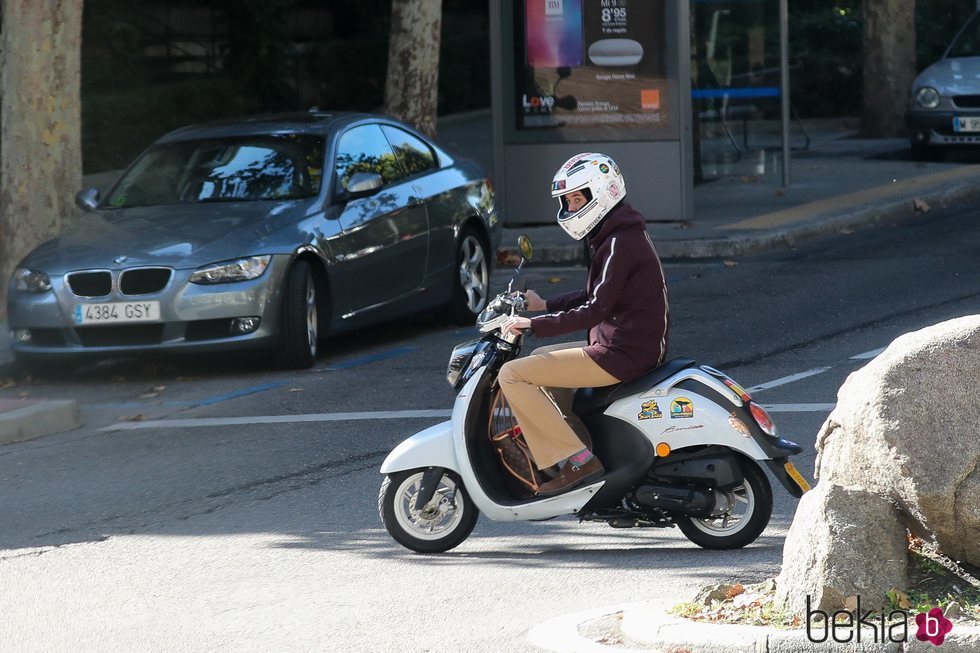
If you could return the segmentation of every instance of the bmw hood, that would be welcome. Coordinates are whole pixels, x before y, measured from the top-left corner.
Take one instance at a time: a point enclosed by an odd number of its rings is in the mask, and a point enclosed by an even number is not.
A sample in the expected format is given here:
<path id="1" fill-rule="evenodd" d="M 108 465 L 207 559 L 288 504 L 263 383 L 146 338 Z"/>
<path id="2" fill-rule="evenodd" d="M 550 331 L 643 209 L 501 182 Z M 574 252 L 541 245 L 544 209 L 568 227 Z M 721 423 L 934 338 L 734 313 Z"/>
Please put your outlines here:
<path id="1" fill-rule="evenodd" d="M 913 86 L 913 91 L 925 86 L 930 86 L 936 89 L 942 97 L 948 97 L 958 95 L 980 95 L 980 57 L 959 57 L 955 58 L 944 58 L 927 68 L 917 77 Z"/>
<path id="2" fill-rule="evenodd" d="M 305 216 L 309 201 L 246 202 L 139 207 L 91 211 L 76 219 L 56 238 L 35 249 L 23 262 L 27 266 L 53 274 L 88 268 L 116 268 L 146 265 L 158 265 L 182 269 L 195 268 L 213 262 L 269 252 L 269 236 Z"/>

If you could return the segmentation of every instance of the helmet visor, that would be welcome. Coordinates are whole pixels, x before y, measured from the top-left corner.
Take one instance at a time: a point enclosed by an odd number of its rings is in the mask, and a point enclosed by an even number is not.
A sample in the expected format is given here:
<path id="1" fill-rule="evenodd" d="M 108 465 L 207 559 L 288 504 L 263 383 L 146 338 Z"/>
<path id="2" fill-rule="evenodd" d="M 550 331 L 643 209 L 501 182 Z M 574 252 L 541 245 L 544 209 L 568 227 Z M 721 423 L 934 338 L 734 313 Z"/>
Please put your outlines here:
<path id="1" fill-rule="evenodd" d="M 573 215 L 588 206 L 592 201 L 592 193 L 588 186 L 581 189 L 562 195 L 558 198 L 561 205 L 560 218 L 564 219 Z M 575 197 L 570 204 L 568 197 L 572 195 L 581 195 L 585 200 Z"/>

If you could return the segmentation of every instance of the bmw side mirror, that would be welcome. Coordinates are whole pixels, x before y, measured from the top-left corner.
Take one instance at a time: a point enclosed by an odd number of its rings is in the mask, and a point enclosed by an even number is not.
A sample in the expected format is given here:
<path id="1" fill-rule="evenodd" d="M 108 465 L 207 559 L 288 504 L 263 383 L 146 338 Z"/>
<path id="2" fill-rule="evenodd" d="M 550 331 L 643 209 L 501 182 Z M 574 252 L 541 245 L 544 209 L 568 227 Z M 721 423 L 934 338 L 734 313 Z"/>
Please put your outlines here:
<path id="1" fill-rule="evenodd" d="M 100 198 L 100 193 L 98 189 L 94 188 L 89 188 L 78 192 L 75 197 L 75 204 L 84 211 L 88 212 L 96 209 L 98 206 Z"/>
<path id="2" fill-rule="evenodd" d="M 349 179 L 345 196 L 348 200 L 371 195 L 378 191 L 383 185 L 383 179 L 379 174 L 372 172 L 356 172 Z"/>

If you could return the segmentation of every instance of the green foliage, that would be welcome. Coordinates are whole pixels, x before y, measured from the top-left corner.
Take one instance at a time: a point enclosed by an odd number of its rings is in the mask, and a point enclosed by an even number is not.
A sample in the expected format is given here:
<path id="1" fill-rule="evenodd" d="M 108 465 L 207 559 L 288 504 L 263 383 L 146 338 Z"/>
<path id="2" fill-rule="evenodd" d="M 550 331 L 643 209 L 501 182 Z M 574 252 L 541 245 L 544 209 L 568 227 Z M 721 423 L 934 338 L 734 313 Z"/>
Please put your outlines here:
<path id="1" fill-rule="evenodd" d="M 854 54 L 862 49 L 862 26 L 859 14 L 851 8 L 839 7 L 826 7 L 809 13 L 797 10 L 792 14 L 790 22 L 790 44 L 793 69 L 791 75 L 791 97 L 794 107 L 802 117 L 852 115 L 860 113 L 862 69 L 861 59 Z"/>
<path id="2" fill-rule="evenodd" d="M 237 81 L 224 78 L 207 78 L 166 84 L 138 85 L 120 84 L 116 90 L 97 93 L 84 93 L 82 100 L 82 130 L 83 166 L 86 173 L 117 169 L 129 164 L 136 155 L 165 133 L 184 125 L 247 114 L 253 111 L 246 98 L 237 93 Z"/>
<path id="3" fill-rule="evenodd" d="M 289 107 L 290 87 L 287 81 L 290 68 L 290 39 L 286 29 L 287 10 L 295 4 L 294 0 L 221 0 L 220 5 L 227 19 L 228 29 L 228 51 L 224 61 L 225 70 L 242 84 L 242 94 L 250 95 L 260 111 L 276 111 Z"/>

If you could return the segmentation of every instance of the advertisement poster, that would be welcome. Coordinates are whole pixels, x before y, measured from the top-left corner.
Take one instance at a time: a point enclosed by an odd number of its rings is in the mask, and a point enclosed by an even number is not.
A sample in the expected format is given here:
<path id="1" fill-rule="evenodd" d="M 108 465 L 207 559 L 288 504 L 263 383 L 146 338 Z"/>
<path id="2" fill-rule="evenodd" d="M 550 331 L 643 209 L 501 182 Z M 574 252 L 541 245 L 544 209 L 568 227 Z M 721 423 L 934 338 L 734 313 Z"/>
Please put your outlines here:
<path id="1" fill-rule="evenodd" d="M 518 52 L 517 61 L 517 129 L 565 129 L 639 126 L 647 129 L 667 126 L 667 86 L 665 60 L 665 0 L 519 0 L 516 18 Z"/>

